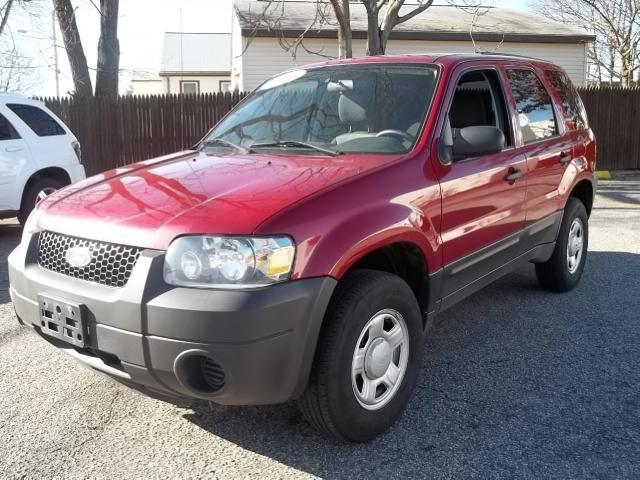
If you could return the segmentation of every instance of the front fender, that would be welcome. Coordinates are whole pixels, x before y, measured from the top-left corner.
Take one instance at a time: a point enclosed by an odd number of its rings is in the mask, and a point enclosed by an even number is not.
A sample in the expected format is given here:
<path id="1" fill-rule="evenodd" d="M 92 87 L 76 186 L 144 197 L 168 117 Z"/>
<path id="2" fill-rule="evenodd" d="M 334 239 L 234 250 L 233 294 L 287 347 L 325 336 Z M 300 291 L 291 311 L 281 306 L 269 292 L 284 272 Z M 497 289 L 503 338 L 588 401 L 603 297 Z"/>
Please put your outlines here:
<path id="1" fill-rule="evenodd" d="M 437 264 L 438 237 L 435 228 L 420 212 L 405 205 L 391 203 L 382 205 L 371 206 L 365 209 L 359 208 L 341 212 L 340 218 L 332 222 L 322 222 L 329 227 L 321 233 L 302 239 L 297 238 L 297 255 L 292 278 L 299 278 L 326 275 L 339 279 L 348 271 L 351 266 L 366 254 L 391 243 L 404 242 L 411 243 L 417 246 L 423 254 L 428 269 Z"/>

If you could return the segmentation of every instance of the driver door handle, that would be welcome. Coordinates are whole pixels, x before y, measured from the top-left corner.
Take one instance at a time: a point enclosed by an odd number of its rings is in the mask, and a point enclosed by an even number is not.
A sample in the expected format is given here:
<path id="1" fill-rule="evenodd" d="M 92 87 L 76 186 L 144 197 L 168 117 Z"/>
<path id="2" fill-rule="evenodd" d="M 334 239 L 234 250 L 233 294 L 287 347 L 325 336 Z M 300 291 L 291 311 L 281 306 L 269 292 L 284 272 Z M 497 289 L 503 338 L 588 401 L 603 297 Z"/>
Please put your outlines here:
<path id="1" fill-rule="evenodd" d="M 15 147 L 9 147 L 5 148 L 5 151 L 10 153 L 22 151 L 23 150 L 22 147 L 17 147 L 17 146 Z"/>
<path id="2" fill-rule="evenodd" d="M 512 167 L 509 170 L 509 171 L 505 177 L 504 176 L 504 180 L 512 184 L 517 180 L 523 176 L 523 172 L 519 169 Z"/>

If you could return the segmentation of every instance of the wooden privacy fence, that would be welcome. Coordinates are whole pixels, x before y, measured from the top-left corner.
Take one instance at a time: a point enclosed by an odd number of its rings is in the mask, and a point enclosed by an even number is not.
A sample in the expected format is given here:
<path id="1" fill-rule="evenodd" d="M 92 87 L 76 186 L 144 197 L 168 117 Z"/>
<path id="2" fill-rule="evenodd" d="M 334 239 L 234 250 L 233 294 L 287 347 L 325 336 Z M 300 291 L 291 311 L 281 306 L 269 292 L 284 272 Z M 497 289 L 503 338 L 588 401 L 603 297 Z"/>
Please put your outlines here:
<path id="1" fill-rule="evenodd" d="M 597 169 L 604 170 L 640 169 L 640 88 L 636 87 L 628 88 L 596 88 L 590 87 L 579 89 L 579 91 L 587 112 L 590 125 L 595 133 L 597 141 Z"/>
<path id="2" fill-rule="evenodd" d="M 89 175 L 101 172 L 108 169 L 178 151 L 192 146 L 234 106 L 244 97 L 245 93 L 234 92 L 192 95 L 122 96 L 110 98 L 90 98 L 76 99 L 67 97 L 42 99 L 46 105 L 66 123 L 81 143 L 83 162 Z"/>
<path id="3" fill-rule="evenodd" d="M 170 153 L 192 146 L 235 105 L 244 97 L 247 93 L 226 93 L 191 95 L 123 96 L 115 98 L 55 99 L 44 99 L 47 106 L 63 119 L 81 142 L 84 161 L 88 174 L 94 174 L 112 168 Z M 598 169 L 640 169 L 640 88 L 631 88 L 584 88 L 580 90 L 590 121 L 598 141 Z"/>

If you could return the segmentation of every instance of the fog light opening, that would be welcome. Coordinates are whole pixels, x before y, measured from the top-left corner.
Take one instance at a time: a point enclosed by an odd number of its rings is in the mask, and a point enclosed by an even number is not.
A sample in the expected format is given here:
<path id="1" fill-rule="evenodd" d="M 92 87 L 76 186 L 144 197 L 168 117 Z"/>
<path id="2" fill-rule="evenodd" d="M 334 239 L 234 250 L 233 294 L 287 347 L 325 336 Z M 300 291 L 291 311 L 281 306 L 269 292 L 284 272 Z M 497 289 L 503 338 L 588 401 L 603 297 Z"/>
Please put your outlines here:
<path id="1" fill-rule="evenodd" d="M 186 352 L 176 360 L 175 367 L 175 373 L 180 382 L 188 389 L 202 395 L 210 395 L 216 393 L 224 387 L 225 381 L 225 373 L 221 366 L 209 356 L 198 353 L 192 353 Z"/>

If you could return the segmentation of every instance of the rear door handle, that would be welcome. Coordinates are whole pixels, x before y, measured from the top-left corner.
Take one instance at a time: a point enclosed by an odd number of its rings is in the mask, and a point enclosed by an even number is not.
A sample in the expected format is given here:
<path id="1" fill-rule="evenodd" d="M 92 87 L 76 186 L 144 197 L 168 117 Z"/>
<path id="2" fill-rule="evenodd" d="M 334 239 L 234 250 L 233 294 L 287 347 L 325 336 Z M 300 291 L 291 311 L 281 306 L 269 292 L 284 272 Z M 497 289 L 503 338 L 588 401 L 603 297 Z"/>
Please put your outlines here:
<path id="1" fill-rule="evenodd" d="M 563 151 L 560 155 L 559 159 L 559 163 L 565 165 L 563 164 L 569 163 L 572 159 L 572 155 L 564 152 Z"/>
<path id="2" fill-rule="evenodd" d="M 511 167 L 509 170 L 509 172 L 504 178 L 504 180 L 510 182 L 508 183 L 512 184 L 517 180 L 523 176 L 523 172 L 519 169 Z"/>
<path id="3" fill-rule="evenodd" d="M 5 148 L 5 151 L 10 153 L 22 151 L 22 147 L 9 147 Z"/>

